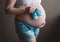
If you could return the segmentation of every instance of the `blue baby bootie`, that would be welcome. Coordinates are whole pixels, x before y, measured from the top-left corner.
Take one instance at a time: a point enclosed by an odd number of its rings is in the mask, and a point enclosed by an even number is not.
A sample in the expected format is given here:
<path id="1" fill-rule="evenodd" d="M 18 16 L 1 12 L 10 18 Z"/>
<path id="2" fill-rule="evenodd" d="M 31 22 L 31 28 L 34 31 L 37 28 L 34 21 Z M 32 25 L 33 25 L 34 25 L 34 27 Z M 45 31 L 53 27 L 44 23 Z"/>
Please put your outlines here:
<path id="1" fill-rule="evenodd" d="M 37 9 L 34 9 L 36 10 L 32 13 L 32 17 L 33 19 L 37 19 L 39 15 L 40 17 L 42 15 L 41 10 Z"/>
<path id="2" fill-rule="evenodd" d="M 37 12 L 36 14 L 36 10 L 32 13 L 32 17 L 33 19 L 37 19 L 38 17 Z"/>
<path id="3" fill-rule="evenodd" d="M 42 15 L 41 10 L 37 9 L 36 8 L 36 12 L 38 16 L 41 16 Z"/>

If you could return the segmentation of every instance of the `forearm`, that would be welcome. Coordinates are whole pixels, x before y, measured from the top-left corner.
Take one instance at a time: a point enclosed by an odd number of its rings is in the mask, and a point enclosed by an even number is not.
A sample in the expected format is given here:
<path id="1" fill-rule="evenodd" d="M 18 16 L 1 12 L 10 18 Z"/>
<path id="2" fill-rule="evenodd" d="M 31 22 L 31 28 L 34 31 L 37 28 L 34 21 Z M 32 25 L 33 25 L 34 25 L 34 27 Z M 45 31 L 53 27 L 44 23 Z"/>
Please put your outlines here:
<path id="1" fill-rule="evenodd" d="M 6 8 L 6 10 L 8 13 L 15 14 L 23 14 L 25 10 L 24 8 L 20 8 L 10 7 L 8 8 Z"/>

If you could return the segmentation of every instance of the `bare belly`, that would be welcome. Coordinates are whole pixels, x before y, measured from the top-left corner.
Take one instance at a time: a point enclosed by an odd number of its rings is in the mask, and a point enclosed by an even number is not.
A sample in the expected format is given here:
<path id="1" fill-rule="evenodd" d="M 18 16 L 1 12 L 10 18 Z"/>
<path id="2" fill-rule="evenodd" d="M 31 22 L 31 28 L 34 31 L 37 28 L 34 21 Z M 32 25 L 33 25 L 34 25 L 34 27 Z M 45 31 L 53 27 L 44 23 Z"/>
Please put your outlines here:
<path id="1" fill-rule="evenodd" d="M 16 15 L 16 18 L 29 24 L 33 26 L 38 26 L 42 24 L 44 23 L 42 22 L 44 22 L 46 17 L 45 12 L 42 6 L 39 6 L 41 7 L 37 7 L 42 11 L 42 16 L 39 16 L 38 19 L 34 20 L 33 18 L 32 20 L 31 14 L 27 14 L 21 15 L 23 14 L 19 15 Z"/>

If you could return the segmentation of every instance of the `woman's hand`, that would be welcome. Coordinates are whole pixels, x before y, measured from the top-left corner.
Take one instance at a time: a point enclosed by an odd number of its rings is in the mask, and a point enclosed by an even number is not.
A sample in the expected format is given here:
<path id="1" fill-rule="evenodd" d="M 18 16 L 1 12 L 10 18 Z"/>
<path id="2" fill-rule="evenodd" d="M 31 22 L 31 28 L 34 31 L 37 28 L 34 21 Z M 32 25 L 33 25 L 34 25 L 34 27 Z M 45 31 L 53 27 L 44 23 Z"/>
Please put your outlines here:
<path id="1" fill-rule="evenodd" d="M 31 7 L 26 7 L 25 10 L 24 14 L 30 14 Z"/>
<path id="2" fill-rule="evenodd" d="M 28 5 L 25 9 L 25 12 L 23 13 L 30 14 L 36 9 L 36 6 L 33 4 L 29 6 Z"/>

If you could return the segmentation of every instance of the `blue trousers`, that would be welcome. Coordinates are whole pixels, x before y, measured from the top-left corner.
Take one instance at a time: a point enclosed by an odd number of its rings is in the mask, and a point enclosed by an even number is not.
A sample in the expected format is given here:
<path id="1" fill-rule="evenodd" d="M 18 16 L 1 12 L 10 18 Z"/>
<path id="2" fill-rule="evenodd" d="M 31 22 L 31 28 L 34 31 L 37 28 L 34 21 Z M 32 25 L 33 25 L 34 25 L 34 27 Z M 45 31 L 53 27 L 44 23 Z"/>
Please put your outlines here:
<path id="1" fill-rule="evenodd" d="M 15 19 L 16 31 L 18 35 L 21 40 L 25 40 L 35 38 L 37 35 L 38 37 L 39 31 L 40 29 L 30 25 L 27 23 L 23 21 L 21 21 L 17 19 Z"/>

